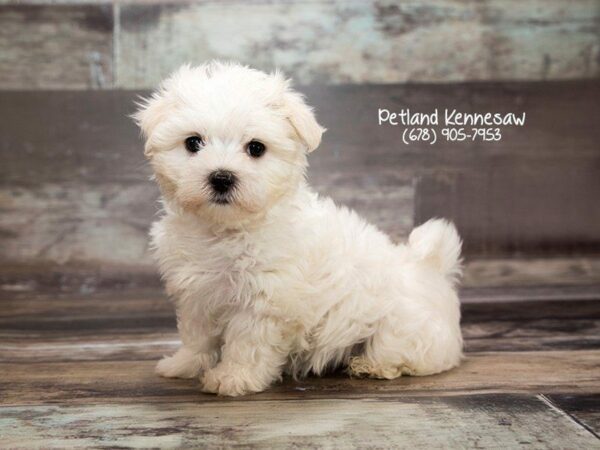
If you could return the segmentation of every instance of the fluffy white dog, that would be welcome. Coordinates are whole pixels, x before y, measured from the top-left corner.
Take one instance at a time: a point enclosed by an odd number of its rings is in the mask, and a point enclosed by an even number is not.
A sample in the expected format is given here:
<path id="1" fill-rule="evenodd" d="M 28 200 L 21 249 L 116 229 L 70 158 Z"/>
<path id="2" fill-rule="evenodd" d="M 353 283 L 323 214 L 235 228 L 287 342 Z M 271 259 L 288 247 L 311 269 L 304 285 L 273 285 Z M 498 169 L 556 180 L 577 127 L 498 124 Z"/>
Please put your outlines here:
<path id="1" fill-rule="evenodd" d="M 345 365 L 353 375 L 390 379 L 406 375 L 430 375 L 458 365 L 462 352 L 459 303 L 454 285 L 460 269 L 459 259 L 461 243 L 453 225 L 443 220 L 432 220 L 412 231 L 407 244 L 393 244 L 387 236 L 353 212 L 315 194 L 306 184 L 307 155 L 318 147 L 324 129 L 317 122 L 311 109 L 280 73 L 268 74 L 235 64 L 213 63 L 195 67 L 184 66 L 162 84 L 159 90 L 143 103 L 135 116 L 146 139 L 145 150 L 163 194 L 164 213 L 150 233 L 168 293 L 175 301 L 182 347 L 172 356 L 162 359 L 156 369 L 162 377 L 200 377 L 203 391 L 233 396 L 262 391 L 286 372 L 299 377 Z"/>

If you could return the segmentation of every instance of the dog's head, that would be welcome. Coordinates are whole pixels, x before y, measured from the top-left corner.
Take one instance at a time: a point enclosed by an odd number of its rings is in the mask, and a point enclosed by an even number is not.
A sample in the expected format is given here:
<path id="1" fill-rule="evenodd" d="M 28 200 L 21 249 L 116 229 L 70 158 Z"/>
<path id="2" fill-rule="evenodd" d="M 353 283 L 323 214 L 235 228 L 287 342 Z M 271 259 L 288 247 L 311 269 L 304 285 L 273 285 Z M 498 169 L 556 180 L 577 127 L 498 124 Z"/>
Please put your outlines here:
<path id="1" fill-rule="evenodd" d="M 292 90 L 289 82 L 280 73 L 268 74 L 239 65 L 214 62 L 197 67 L 184 66 L 163 82 L 159 90 L 141 104 L 139 110 L 134 116 L 146 139 L 145 152 L 150 161 L 164 197 L 171 205 L 218 222 L 235 222 L 263 213 L 299 186 L 303 179 L 307 163 L 306 155 L 318 146 L 324 129 L 318 124 L 310 107 L 305 104 L 302 96 Z"/>

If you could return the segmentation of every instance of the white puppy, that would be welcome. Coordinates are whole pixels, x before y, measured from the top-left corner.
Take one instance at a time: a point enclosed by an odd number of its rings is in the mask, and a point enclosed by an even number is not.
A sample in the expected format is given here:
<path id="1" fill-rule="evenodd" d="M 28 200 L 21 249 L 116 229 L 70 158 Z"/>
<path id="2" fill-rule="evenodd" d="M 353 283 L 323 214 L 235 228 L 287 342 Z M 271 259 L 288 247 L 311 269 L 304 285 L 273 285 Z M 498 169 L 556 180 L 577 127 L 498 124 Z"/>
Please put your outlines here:
<path id="1" fill-rule="evenodd" d="M 268 74 L 235 64 L 211 63 L 196 68 L 185 66 L 169 78 L 135 115 L 146 139 L 145 150 L 163 194 L 164 213 L 150 233 L 168 293 L 175 301 L 182 346 L 174 355 L 161 360 L 156 371 L 165 377 L 201 377 L 203 391 L 233 396 L 262 391 L 286 372 L 298 377 L 345 365 L 353 375 L 390 379 L 404 375 L 429 375 L 457 366 L 462 354 L 459 301 L 453 284 L 459 272 L 460 240 L 453 225 L 440 219 L 430 221 L 412 231 L 407 244 L 396 244 L 353 212 L 315 194 L 306 184 L 307 154 L 318 147 L 324 129 L 317 123 L 312 111 L 279 73 Z"/>

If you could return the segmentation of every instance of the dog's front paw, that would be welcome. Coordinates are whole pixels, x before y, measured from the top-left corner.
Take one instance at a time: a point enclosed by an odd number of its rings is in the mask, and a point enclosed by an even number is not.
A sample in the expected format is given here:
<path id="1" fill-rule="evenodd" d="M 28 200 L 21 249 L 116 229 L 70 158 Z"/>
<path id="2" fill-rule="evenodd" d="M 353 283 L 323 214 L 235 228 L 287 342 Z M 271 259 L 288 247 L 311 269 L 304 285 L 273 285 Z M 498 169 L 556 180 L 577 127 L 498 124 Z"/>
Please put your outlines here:
<path id="1" fill-rule="evenodd" d="M 251 371 L 241 366 L 240 367 L 229 365 L 227 367 L 223 366 L 219 366 L 205 372 L 201 380 L 203 392 L 212 393 L 220 395 L 233 397 L 263 391 L 269 384 L 253 376 Z"/>
<path id="2" fill-rule="evenodd" d="M 202 370 L 212 367 L 216 361 L 215 357 L 202 353 L 195 353 L 185 348 L 180 348 L 173 356 L 165 357 L 158 362 L 155 370 L 158 375 L 169 378 L 194 378 L 198 377 Z"/>

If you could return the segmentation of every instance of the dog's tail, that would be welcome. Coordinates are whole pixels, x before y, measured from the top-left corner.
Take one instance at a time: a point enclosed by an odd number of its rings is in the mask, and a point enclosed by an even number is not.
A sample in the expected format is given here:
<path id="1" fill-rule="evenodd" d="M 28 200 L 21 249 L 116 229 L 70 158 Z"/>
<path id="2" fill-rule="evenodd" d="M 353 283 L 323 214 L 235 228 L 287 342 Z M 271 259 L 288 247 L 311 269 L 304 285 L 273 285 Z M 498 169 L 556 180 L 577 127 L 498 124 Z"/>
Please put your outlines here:
<path id="1" fill-rule="evenodd" d="M 408 246 L 414 257 L 430 265 L 443 274 L 450 282 L 455 283 L 461 273 L 461 261 L 460 256 L 462 243 L 455 226 L 450 222 L 444 219 L 432 219 L 412 230 L 409 236 Z"/>

